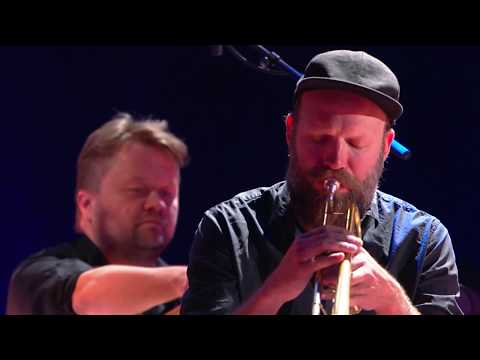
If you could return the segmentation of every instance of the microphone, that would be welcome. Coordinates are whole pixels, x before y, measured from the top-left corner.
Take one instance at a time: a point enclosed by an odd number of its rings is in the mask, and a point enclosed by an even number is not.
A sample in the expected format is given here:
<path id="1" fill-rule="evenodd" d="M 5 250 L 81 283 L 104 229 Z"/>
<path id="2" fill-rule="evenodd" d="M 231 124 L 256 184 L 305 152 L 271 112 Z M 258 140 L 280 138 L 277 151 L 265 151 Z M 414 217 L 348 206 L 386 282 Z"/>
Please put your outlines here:
<path id="1" fill-rule="evenodd" d="M 223 54 L 223 45 L 212 45 L 214 46 L 209 46 L 209 51 L 211 56 L 216 56 L 214 57 L 222 56 Z"/>

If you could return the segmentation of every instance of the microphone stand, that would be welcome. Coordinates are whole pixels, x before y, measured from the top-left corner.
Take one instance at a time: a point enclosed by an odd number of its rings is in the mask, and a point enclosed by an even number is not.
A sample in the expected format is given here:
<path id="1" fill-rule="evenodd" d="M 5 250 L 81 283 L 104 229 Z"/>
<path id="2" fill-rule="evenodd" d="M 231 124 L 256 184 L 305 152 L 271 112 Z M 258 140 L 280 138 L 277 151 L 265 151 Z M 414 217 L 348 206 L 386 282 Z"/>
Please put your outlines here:
<path id="1" fill-rule="evenodd" d="M 223 52 L 223 46 L 233 54 L 240 62 L 249 67 L 266 74 L 283 76 L 287 75 L 292 77 L 297 81 L 304 75 L 299 72 L 288 64 L 276 53 L 267 49 L 261 45 L 250 45 L 251 48 L 264 56 L 259 65 L 255 65 L 248 61 L 236 48 L 231 45 L 218 45 L 214 47 L 210 47 L 217 49 L 213 56 L 220 56 Z M 410 150 L 395 140 L 394 140 L 391 147 L 394 154 L 401 159 L 406 160 L 410 158 L 412 154 Z M 274 70 L 275 67 L 282 69 L 280 70 Z"/>

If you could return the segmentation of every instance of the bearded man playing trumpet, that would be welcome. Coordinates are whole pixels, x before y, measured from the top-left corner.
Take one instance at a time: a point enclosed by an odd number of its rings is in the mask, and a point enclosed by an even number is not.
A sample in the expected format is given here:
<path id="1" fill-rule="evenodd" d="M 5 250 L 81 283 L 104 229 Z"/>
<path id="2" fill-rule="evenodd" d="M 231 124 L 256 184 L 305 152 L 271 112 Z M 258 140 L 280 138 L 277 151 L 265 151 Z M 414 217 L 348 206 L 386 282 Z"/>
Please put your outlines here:
<path id="1" fill-rule="evenodd" d="M 182 314 L 312 314 L 312 306 L 320 298 L 319 306 L 326 313 L 337 292 L 340 264 L 347 264 L 348 307 L 355 312 L 379 314 L 461 314 L 457 301 L 459 294 L 458 273 L 450 236 L 439 220 L 408 203 L 378 190 L 378 185 L 395 133 L 392 127 L 404 110 L 399 102 L 399 83 L 392 71 L 379 60 L 363 52 L 336 50 L 317 55 L 309 63 L 295 90 L 293 112 L 285 117 L 289 161 L 286 181 L 244 192 L 206 211 L 198 227 L 190 255 L 188 274 L 190 286 L 182 301 Z M 335 182 L 335 202 L 355 202 L 360 230 L 355 236 L 351 230 L 325 221 L 325 207 L 331 181 Z"/>

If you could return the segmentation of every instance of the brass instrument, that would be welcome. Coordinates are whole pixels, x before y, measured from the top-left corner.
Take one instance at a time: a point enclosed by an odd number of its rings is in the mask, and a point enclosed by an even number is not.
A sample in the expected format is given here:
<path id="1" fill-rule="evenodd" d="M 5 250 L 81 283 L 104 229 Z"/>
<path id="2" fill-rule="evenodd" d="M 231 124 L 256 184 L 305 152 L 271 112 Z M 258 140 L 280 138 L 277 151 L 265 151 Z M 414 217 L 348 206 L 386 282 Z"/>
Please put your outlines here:
<path id="1" fill-rule="evenodd" d="M 358 206 L 353 202 L 337 201 L 336 194 L 340 184 L 336 179 L 326 179 L 324 185 L 327 191 L 327 196 L 323 213 L 322 226 L 330 225 L 341 226 L 354 235 L 361 238 L 361 221 Z M 332 315 L 351 315 L 350 302 L 351 262 L 348 254 L 345 259 L 340 263 L 337 286 L 335 293 L 335 298 L 333 301 Z M 323 311 L 320 295 L 320 271 L 315 276 L 314 298 L 312 308 L 312 315 L 319 315 Z"/>

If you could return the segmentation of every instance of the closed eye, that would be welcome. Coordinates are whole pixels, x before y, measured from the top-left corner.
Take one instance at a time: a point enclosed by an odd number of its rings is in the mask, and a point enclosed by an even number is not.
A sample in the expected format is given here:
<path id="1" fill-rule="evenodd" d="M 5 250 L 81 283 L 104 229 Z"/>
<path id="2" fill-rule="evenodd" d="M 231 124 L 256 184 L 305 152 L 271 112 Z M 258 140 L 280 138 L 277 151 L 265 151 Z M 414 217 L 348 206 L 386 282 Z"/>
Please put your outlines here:
<path id="1" fill-rule="evenodd" d="M 328 141 L 328 137 L 324 136 L 313 136 L 315 137 L 311 137 L 310 140 L 312 143 L 319 144 L 324 144 Z"/>
<path id="2" fill-rule="evenodd" d="M 165 190 L 166 191 L 161 191 L 159 192 L 159 196 L 163 198 L 167 203 L 171 203 L 173 200 L 175 196 L 172 192 Z"/>
<path id="3" fill-rule="evenodd" d="M 144 195 L 148 194 L 148 190 L 146 188 L 138 187 L 132 187 L 127 189 L 128 192 L 135 195 Z"/>
<path id="4" fill-rule="evenodd" d="M 351 147 L 355 147 L 353 148 L 359 149 L 363 147 L 361 144 L 353 142 L 348 142 L 348 143 Z"/>
<path id="5" fill-rule="evenodd" d="M 365 142 L 360 139 L 359 139 L 353 138 L 355 139 L 350 139 L 346 141 L 348 145 L 349 145 L 354 148 L 359 149 L 365 148 L 367 145 Z"/>

